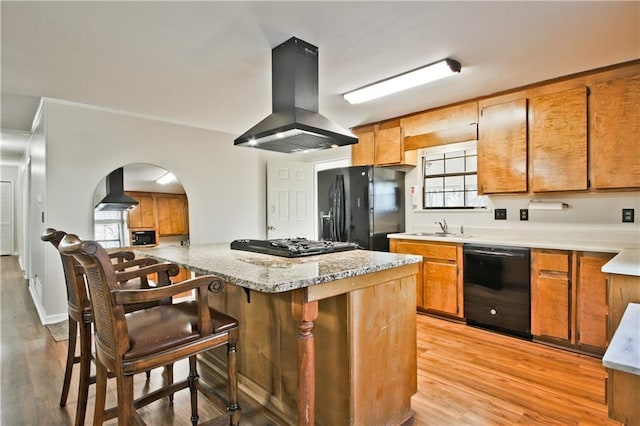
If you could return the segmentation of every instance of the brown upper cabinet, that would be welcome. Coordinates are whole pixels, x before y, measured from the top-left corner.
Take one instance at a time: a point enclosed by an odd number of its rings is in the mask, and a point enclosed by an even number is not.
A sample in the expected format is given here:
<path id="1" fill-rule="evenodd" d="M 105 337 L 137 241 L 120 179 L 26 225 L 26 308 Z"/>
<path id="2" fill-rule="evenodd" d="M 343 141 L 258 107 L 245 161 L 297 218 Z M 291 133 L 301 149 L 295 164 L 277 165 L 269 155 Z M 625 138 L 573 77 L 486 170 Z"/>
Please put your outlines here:
<path id="1" fill-rule="evenodd" d="M 479 123 L 478 160 L 478 190 L 479 194 L 512 193 L 526 192 L 528 188 L 527 179 L 527 100 L 522 93 L 510 96 L 484 100 L 479 103 L 480 112 Z"/>
<path id="2" fill-rule="evenodd" d="M 157 194 L 158 224 L 159 236 L 180 235 L 186 235 L 189 233 L 188 224 L 188 214 L 187 199 L 185 195 L 179 194 Z"/>
<path id="3" fill-rule="evenodd" d="M 375 125 L 372 125 L 353 130 L 358 138 L 358 143 L 353 145 L 351 149 L 351 162 L 353 166 L 371 165 L 375 165 Z"/>
<path id="4" fill-rule="evenodd" d="M 417 152 L 405 152 L 403 144 L 403 134 L 399 119 L 383 122 L 354 129 L 354 133 L 358 136 L 359 142 L 352 146 L 351 162 L 353 166 L 370 165 L 377 165 L 381 166 L 394 165 L 410 165 L 415 166 L 417 162 Z"/>
<path id="5" fill-rule="evenodd" d="M 640 188 L 640 150 L 637 145 L 640 140 L 640 74 L 637 69 L 634 75 L 599 81 L 595 84 L 593 94 L 594 126 L 591 138 L 593 185 L 596 189 Z"/>
<path id="6" fill-rule="evenodd" d="M 584 190 L 588 189 L 587 164 L 587 87 L 583 87 L 532 97 L 530 105 L 531 147 L 531 180 L 533 192 L 542 192 Z"/>
<path id="7" fill-rule="evenodd" d="M 139 204 L 128 212 L 128 225 L 130 229 L 155 229 L 159 236 L 182 235 L 189 235 L 188 212 L 187 196 L 183 194 L 155 193 L 156 192 L 127 192 L 128 195 L 137 200 Z"/>
<path id="8" fill-rule="evenodd" d="M 640 134 L 640 60 L 625 63 L 521 87 L 479 99 L 411 114 L 400 118 L 354 128 L 360 142 L 352 147 L 352 165 L 417 165 L 417 149 L 478 139 L 478 190 L 480 194 L 539 193 L 545 192 L 630 189 L 640 189 L 640 150 L 637 146 Z"/>
<path id="9" fill-rule="evenodd" d="M 135 229 L 146 228 L 156 228 L 156 221 L 155 204 L 154 199 L 151 193 L 141 193 L 127 192 L 128 195 L 138 201 L 140 203 L 128 212 L 128 218 L 129 228 Z"/>
<path id="10" fill-rule="evenodd" d="M 476 140 L 478 136 L 478 103 L 476 101 L 427 111 L 402 118 L 402 126 L 404 133 L 404 150 L 411 150 L 472 140 Z"/>

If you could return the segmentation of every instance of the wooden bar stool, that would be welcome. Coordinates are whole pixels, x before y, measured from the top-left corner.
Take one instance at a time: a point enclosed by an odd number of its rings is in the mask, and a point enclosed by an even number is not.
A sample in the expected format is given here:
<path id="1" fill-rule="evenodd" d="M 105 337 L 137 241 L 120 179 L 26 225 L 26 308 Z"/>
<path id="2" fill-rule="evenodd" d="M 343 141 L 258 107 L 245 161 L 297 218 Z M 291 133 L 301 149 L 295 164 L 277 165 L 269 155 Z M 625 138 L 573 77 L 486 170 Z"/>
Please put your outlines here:
<path id="1" fill-rule="evenodd" d="M 60 253 L 64 272 L 67 293 L 68 309 L 68 347 L 64 378 L 60 402 L 61 407 L 66 405 L 74 365 L 80 363 L 78 395 L 78 400 L 75 419 L 75 425 L 79 426 L 84 424 L 86 412 L 89 385 L 95 382 L 95 377 L 90 376 L 90 366 L 92 359 L 91 349 L 92 343 L 92 325 L 94 318 L 87 292 L 83 267 L 72 257 Z M 159 263 L 152 259 L 135 259 L 132 251 L 117 251 L 108 254 L 110 261 L 117 262 L 115 268 L 122 271 L 153 265 L 159 274 L 158 285 L 169 285 L 169 277 L 177 275 L 180 269 L 175 265 L 168 263 Z M 133 279 L 123 278 L 121 285 L 125 288 L 153 288 L 147 277 L 138 275 Z M 41 237 L 41 240 L 50 242 L 57 249 L 66 232 L 48 228 Z M 159 302 L 147 302 L 126 307 L 127 312 L 149 307 L 156 306 Z M 172 365 L 167 365 L 167 381 L 173 382 Z M 76 356 L 76 349 L 78 330 L 80 335 L 80 356 Z"/>
<path id="2" fill-rule="evenodd" d="M 117 284 L 122 275 L 115 270 L 104 248 L 94 241 L 83 241 L 71 234 L 65 236 L 58 246 L 63 255 L 71 255 L 84 267 L 94 315 L 96 350 L 96 401 L 94 425 L 101 425 L 104 419 L 112 418 L 112 411 L 104 412 L 107 372 L 112 372 L 116 376 L 118 401 L 116 412 L 119 425 L 128 425 L 143 421 L 137 414 L 136 409 L 181 389 L 189 388 L 191 395 L 191 421 L 194 426 L 198 423 L 197 390 L 207 390 L 200 382 L 196 368 L 196 354 L 224 345 L 227 346 L 228 401 L 227 408 L 231 425 L 239 425 L 241 411 L 238 403 L 236 347 L 239 333 L 237 320 L 207 306 L 209 292 L 221 292 L 223 285 L 222 279 L 211 275 L 198 277 L 169 286 L 149 289 L 123 289 Z M 189 359 L 190 372 L 186 379 L 163 387 L 134 400 L 133 375 L 185 358 Z M 125 314 L 124 306 L 134 304 L 161 300 L 192 289 L 197 290 L 195 301 L 161 305 Z"/>

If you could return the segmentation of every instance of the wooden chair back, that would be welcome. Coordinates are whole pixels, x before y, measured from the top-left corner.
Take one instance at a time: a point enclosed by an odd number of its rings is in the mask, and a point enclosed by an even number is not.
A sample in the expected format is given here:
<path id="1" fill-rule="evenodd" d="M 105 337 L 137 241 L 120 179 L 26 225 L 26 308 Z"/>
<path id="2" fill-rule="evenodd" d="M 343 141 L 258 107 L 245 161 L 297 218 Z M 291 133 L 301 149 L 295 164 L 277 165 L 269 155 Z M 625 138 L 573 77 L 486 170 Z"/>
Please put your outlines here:
<path id="1" fill-rule="evenodd" d="M 69 315 L 75 320 L 79 322 L 83 320 L 82 315 L 86 310 L 90 309 L 90 303 L 86 289 L 84 275 L 81 265 L 72 256 L 66 255 L 58 251 L 61 258 L 64 274 L 66 287 Z M 41 240 L 50 242 L 57 250 L 66 233 L 52 228 L 47 228 L 41 238 Z"/>
<path id="2" fill-rule="evenodd" d="M 94 241 L 81 241 L 76 235 L 68 234 L 64 240 L 60 242 L 59 249 L 63 254 L 74 257 L 83 266 L 94 312 L 94 323 L 96 330 L 96 344 L 109 358 L 119 359 L 129 346 L 127 327 L 123 305 L 116 305 L 111 302 L 111 290 L 117 290 L 119 286 L 115 271 L 110 258 L 104 248 Z"/>

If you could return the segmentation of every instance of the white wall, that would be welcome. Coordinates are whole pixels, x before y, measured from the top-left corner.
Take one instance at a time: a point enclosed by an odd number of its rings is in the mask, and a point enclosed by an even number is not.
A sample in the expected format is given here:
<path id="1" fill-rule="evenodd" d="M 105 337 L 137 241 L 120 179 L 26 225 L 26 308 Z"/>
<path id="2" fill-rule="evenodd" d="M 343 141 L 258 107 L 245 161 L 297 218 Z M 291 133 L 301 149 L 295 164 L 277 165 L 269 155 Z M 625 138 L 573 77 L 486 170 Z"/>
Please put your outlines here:
<path id="1" fill-rule="evenodd" d="M 434 222 L 445 218 L 450 226 L 457 227 L 464 224 L 465 228 L 476 227 L 506 228 L 515 230 L 549 228 L 564 230 L 603 230 L 628 231 L 640 236 L 640 191 L 622 191 L 581 193 L 556 193 L 529 195 L 493 195 L 488 197 L 488 209 L 484 211 L 459 210 L 455 211 L 440 210 L 424 211 L 415 211 L 410 199 L 410 186 L 415 184 L 420 192 L 420 167 L 415 167 L 406 174 L 406 190 L 407 198 L 406 205 L 407 217 L 406 230 L 410 232 L 437 228 Z M 563 202 L 569 205 L 569 209 L 558 211 L 529 211 L 529 221 L 519 221 L 519 209 L 526 209 L 531 199 L 538 199 Z M 635 208 L 635 223 L 621 223 L 622 208 Z M 494 220 L 494 208 L 507 208 L 507 220 Z"/>
<path id="2" fill-rule="evenodd" d="M 44 119 L 46 127 L 46 190 L 42 189 L 44 177 L 40 172 L 42 162 L 32 154 L 32 164 L 34 197 L 41 192 L 45 207 L 45 224 L 38 223 L 37 211 L 31 216 L 34 245 L 46 226 L 77 234 L 82 238 L 93 238 L 93 196 L 97 184 L 113 169 L 131 163 L 150 163 L 171 171 L 183 185 L 189 200 L 190 239 L 192 244 L 226 241 L 238 238 L 264 238 L 266 223 L 265 197 L 266 181 L 266 160 L 292 157 L 284 154 L 233 146 L 234 135 L 173 124 L 47 99 Z M 34 256 L 34 273 L 39 273 L 40 280 L 48 290 L 43 303 L 43 322 L 67 311 L 62 269 L 58 255 L 52 247 L 46 247 L 46 259 Z"/>
<path id="3" fill-rule="evenodd" d="M 61 278 L 59 282 L 63 286 L 46 287 L 47 267 L 47 259 L 55 249 L 48 247 L 39 239 L 45 229 L 46 217 L 47 187 L 46 176 L 46 153 L 45 138 L 46 124 L 45 120 L 46 106 L 43 106 L 42 114 L 38 118 L 29 142 L 30 172 L 30 187 L 27 195 L 29 199 L 26 204 L 26 210 L 22 213 L 27 219 L 25 226 L 25 237 L 26 265 L 24 266 L 27 271 L 30 290 L 40 317 L 44 320 L 47 316 L 47 312 L 62 314 L 61 306 L 66 309 L 64 285 Z M 58 264 L 60 275 L 62 275 L 62 267 Z M 60 319 L 59 316 L 53 319 Z M 45 221 L 42 220 L 44 214 Z"/>

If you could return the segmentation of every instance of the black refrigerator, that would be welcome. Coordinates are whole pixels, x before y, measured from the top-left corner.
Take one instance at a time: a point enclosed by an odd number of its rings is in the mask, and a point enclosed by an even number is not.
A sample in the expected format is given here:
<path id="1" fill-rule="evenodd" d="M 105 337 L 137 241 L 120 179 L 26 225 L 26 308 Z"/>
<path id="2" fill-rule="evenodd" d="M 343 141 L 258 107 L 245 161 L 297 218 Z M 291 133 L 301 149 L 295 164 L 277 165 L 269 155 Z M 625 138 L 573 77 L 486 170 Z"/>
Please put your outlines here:
<path id="1" fill-rule="evenodd" d="M 386 236 L 391 233 L 404 232 L 405 228 L 404 186 L 405 172 L 370 166 L 358 166 L 326 170 L 318 172 L 318 180 L 319 240 L 353 242 L 365 249 L 380 251 L 389 251 L 389 242 Z"/>

